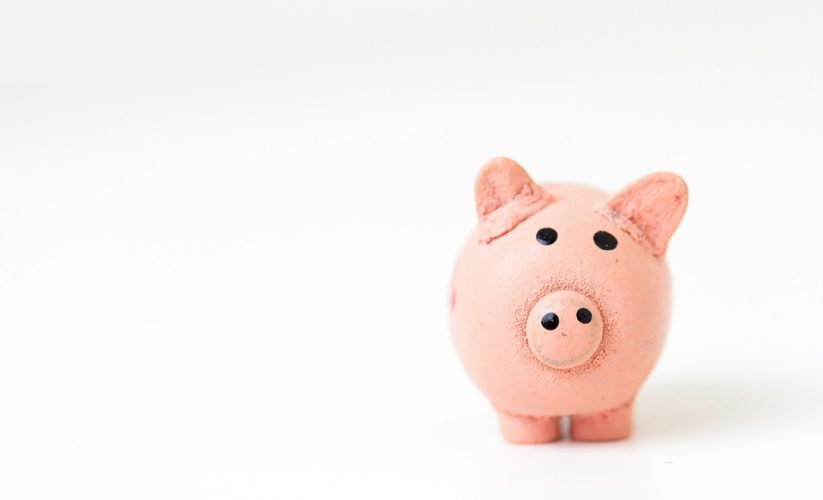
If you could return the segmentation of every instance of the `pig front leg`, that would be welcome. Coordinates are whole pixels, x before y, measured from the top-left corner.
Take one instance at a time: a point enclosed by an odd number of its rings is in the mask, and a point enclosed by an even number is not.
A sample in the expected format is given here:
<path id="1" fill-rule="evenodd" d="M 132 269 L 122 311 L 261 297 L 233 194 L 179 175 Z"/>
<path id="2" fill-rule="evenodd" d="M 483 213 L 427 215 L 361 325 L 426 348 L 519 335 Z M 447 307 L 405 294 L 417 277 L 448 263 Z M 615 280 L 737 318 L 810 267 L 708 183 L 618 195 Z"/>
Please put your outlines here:
<path id="1" fill-rule="evenodd" d="M 624 439 L 630 435 L 632 430 L 632 410 L 633 400 L 619 407 L 594 413 L 571 415 L 571 439 L 585 441 L 603 441 Z"/>
<path id="2" fill-rule="evenodd" d="M 501 431 L 505 439 L 511 443 L 520 444 L 533 444 L 548 443 L 559 439 L 561 436 L 559 424 L 559 417 L 538 417 L 515 415 L 497 409 Z"/>

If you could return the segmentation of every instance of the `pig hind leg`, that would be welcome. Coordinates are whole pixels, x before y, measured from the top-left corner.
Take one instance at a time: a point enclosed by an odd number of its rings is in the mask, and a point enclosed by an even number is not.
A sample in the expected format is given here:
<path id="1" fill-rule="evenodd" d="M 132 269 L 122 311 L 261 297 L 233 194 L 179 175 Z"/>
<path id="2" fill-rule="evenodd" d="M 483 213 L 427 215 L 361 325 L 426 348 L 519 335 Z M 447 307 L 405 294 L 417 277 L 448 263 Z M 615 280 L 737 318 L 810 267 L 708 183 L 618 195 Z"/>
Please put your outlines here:
<path id="1" fill-rule="evenodd" d="M 632 401 L 619 407 L 603 411 L 585 414 L 571 415 L 571 427 L 570 434 L 572 439 L 583 441 L 603 441 L 623 439 L 628 437 L 632 430 Z"/>

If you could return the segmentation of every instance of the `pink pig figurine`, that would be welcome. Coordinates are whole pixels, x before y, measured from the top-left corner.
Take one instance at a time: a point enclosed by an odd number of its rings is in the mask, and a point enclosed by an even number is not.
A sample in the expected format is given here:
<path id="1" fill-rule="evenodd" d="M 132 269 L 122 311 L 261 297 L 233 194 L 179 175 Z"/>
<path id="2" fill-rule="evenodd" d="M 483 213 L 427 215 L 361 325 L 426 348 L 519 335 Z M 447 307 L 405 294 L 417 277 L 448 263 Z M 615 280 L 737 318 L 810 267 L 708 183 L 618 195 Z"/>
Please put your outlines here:
<path id="1" fill-rule="evenodd" d="M 466 243 L 453 273 L 450 301 L 452 337 L 460 357 L 471 378 L 496 409 L 504 439 L 516 443 L 547 443 L 560 438 L 559 418 L 569 415 L 571 439 L 587 441 L 615 440 L 630 436 L 632 425 L 632 406 L 635 395 L 659 358 L 668 324 L 670 307 L 670 278 L 664 258 L 668 242 L 687 208 L 687 185 L 673 173 L 655 173 L 641 178 L 610 197 L 595 189 L 565 184 L 537 185 L 520 165 L 505 157 L 486 162 L 477 178 L 475 190 L 478 225 Z"/>

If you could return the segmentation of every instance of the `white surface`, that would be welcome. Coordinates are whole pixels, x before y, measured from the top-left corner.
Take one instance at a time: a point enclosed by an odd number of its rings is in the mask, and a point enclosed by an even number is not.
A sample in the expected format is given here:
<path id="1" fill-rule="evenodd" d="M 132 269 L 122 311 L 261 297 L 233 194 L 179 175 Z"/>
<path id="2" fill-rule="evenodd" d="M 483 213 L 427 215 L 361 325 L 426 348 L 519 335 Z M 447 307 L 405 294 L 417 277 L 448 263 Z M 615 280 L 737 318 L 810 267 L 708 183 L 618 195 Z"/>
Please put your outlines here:
<path id="1" fill-rule="evenodd" d="M 818 2 L 457 2 L 259 2 L 4 2 L 0 13 L 0 499 L 324 498 L 570 498 L 821 497 L 819 470 L 823 414 L 823 271 L 821 265 L 823 10 Z M 541 181 L 573 180 L 613 190 L 654 169 L 676 170 L 691 184 L 691 206 L 668 254 L 675 284 L 674 318 L 666 351 L 637 402 L 636 435 L 626 443 L 516 447 L 502 443 L 490 407 L 468 381 L 453 351 L 447 329 L 446 290 L 453 260 L 473 222 L 473 177 L 484 160 L 503 153 L 520 161 Z"/>

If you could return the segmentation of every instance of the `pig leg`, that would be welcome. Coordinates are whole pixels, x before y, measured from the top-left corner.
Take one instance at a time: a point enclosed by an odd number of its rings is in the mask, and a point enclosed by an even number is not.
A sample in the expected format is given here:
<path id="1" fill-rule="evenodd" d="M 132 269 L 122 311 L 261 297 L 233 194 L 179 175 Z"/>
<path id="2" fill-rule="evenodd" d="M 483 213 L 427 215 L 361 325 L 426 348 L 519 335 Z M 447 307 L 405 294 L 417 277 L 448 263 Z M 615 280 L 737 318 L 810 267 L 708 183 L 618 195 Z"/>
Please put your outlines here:
<path id="1" fill-rule="evenodd" d="M 504 438 L 511 443 L 522 444 L 533 444 L 548 443 L 556 440 L 561 436 L 559 425 L 559 417 L 536 417 L 515 415 L 499 410 L 498 412 L 500 428 Z"/>
<path id="2" fill-rule="evenodd" d="M 571 415 L 571 439 L 586 441 L 603 441 L 623 439 L 628 437 L 631 433 L 632 427 L 632 401 L 619 407 L 594 413 Z"/>

